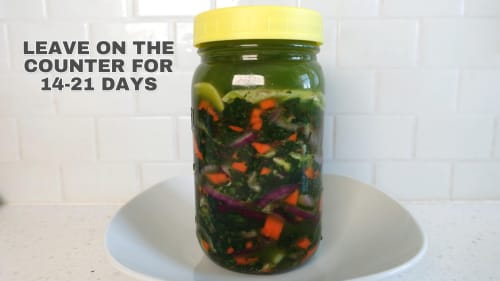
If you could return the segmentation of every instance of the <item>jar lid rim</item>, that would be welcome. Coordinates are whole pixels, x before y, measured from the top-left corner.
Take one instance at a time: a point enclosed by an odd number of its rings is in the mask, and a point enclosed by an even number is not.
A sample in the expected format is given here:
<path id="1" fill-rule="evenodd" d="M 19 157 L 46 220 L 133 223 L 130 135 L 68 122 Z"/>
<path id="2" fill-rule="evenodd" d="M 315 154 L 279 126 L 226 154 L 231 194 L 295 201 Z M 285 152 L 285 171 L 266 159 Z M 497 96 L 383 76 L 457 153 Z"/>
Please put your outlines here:
<path id="1" fill-rule="evenodd" d="M 322 17 L 318 12 L 308 9 L 283 6 L 239 6 L 237 7 L 222 8 L 207 11 L 197 15 L 194 20 L 194 44 L 197 48 L 202 43 L 231 40 L 262 39 L 281 39 L 310 41 L 319 44 L 323 44 L 323 30 Z"/>

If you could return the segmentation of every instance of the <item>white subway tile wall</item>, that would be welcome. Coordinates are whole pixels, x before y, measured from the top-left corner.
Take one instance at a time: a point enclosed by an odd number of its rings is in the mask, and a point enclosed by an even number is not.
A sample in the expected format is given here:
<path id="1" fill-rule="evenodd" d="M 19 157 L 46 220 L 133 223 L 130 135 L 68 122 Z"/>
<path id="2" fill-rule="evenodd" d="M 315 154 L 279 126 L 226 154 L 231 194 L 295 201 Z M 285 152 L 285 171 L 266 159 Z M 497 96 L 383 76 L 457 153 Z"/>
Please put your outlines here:
<path id="1" fill-rule="evenodd" d="M 5 71 L 9 68 L 10 64 L 8 53 L 7 26 L 4 24 L 0 23 L 0 73 Z"/>
<path id="2" fill-rule="evenodd" d="M 133 114 L 135 111 L 135 97 L 132 95 L 122 93 L 96 92 L 83 92 L 85 93 L 78 92 L 74 93 L 66 93 L 55 96 L 58 112 L 62 115 L 78 115 L 82 116 L 87 115 L 114 115 Z M 27 97 L 26 101 L 31 97 Z"/>
<path id="3" fill-rule="evenodd" d="M 485 112 L 483 113 L 489 112 L 494 114 L 499 112 L 500 104 L 500 70 L 466 70 L 462 72 L 461 86 L 459 110 L 465 112 L 478 113 Z"/>
<path id="4" fill-rule="evenodd" d="M 28 20 L 35 19 L 40 19 L 44 18 L 45 14 L 44 0 L 18 0 L 14 1 L 10 0 L 0 0 L 0 18 L 15 19 L 24 19 Z"/>
<path id="5" fill-rule="evenodd" d="M 62 163 L 62 182 L 65 187 L 63 194 L 65 200 L 72 202 L 122 202 L 134 195 L 140 190 L 139 173 L 139 166 L 132 163 L 110 163 L 88 162 L 82 162 L 78 163 Z"/>
<path id="6" fill-rule="evenodd" d="M 373 20 L 365 19 L 346 20 L 340 22 L 339 32 L 337 46 L 337 63 L 339 67 L 407 67 L 416 65 L 417 49 L 417 22 L 410 20 L 388 19 Z"/>
<path id="7" fill-rule="evenodd" d="M 499 36 L 500 32 L 500 20 L 493 18 L 456 18 L 451 19 L 424 19 L 421 34 L 421 55 L 424 66 L 439 67 L 500 67 L 500 40 Z"/>
<path id="8" fill-rule="evenodd" d="M 324 41 L 321 47 L 321 51 L 318 56 L 318 60 L 322 61 L 322 65 L 325 75 L 329 75 L 333 71 L 336 64 L 336 56 L 331 55 L 336 53 L 337 45 L 336 46 L 337 32 L 337 23 L 335 20 L 326 18 L 323 22 L 324 26 L 323 25 L 324 33 Z"/>
<path id="9" fill-rule="evenodd" d="M 19 146 L 18 133 L 17 128 L 16 119 L 12 118 L 2 118 L 0 121 L 0 162 L 7 161 L 14 161 L 19 159 Z"/>
<path id="10" fill-rule="evenodd" d="M 339 159 L 359 159 L 363 160 L 374 159 L 409 159 L 412 157 L 414 124 L 415 122 L 414 117 L 400 116 L 373 116 L 365 115 L 363 116 L 336 116 L 335 156 Z"/>
<path id="11" fill-rule="evenodd" d="M 111 22 L 113 23 L 105 22 L 97 22 L 89 24 L 90 38 L 94 43 L 101 40 L 131 40 L 129 41 L 138 40 L 171 40 L 169 32 L 169 24 L 167 21 L 163 21 L 155 20 L 157 21 L 143 22 L 129 22 L 121 23 Z"/>
<path id="12" fill-rule="evenodd" d="M 413 17 L 427 16 L 431 17 L 456 16 L 463 14 L 463 0 L 421 0 L 417 1 L 413 0 L 383 0 L 383 6 L 382 15 L 387 16 L 393 16 L 397 17 L 402 16 L 415 16 Z"/>
<path id="13" fill-rule="evenodd" d="M 181 2 L 175 2 L 160 0 L 130 0 L 135 2 L 134 10 L 134 14 L 138 16 L 193 16 L 199 13 L 211 8 L 211 1 L 188 0 L 184 0 Z"/>
<path id="14" fill-rule="evenodd" d="M 42 162 L 25 161 L 21 162 L 0 162 L 0 199 L 5 202 L 31 203 L 44 202 L 61 202 L 62 198 L 61 179 L 59 165 L 55 163 L 46 160 Z"/>
<path id="15" fill-rule="evenodd" d="M 177 134 L 176 132 L 177 140 L 177 147 L 176 151 L 178 152 L 178 159 L 182 161 L 188 161 L 193 162 L 193 139 L 191 131 L 191 120 L 190 116 L 181 117 L 177 118 Z"/>
<path id="16" fill-rule="evenodd" d="M 458 80 L 458 72 L 454 70 L 386 70 L 379 72 L 379 109 L 381 112 L 394 113 L 429 113 L 452 112 L 456 111 L 456 107 Z"/>
<path id="17" fill-rule="evenodd" d="M 449 198 L 450 192 L 450 185 L 451 165 L 447 163 L 419 162 L 392 162 L 382 162 L 376 164 L 375 183 L 381 190 L 396 198 L 403 199 L 419 199 L 423 200 L 444 199 Z"/>
<path id="18" fill-rule="evenodd" d="M 416 154 L 417 158 L 428 159 L 487 159 L 491 157 L 494 122 L 493 117 L 472 115 L 464 115 L 448 116 L 440 115 L 438 116 L 428 116 L 419 118 L 417 129 L 416 141 L 417 145 L 416 150 Z"/>
<path id="19" fill-rule="evenodd" d="M 103 118 L 97 120 L 97 144 L 99 148 L 98 153 L 98 159 L 106 161 L 143 161 L 152 160 L 161 161 L 172 160 L 174 155 L 174 129 L 173 122 L 171 117 L 140 117 L 124 118 L 117 117 L 113 118 Z"/>
<path id="20" fill-rule="evenodd" d="M 88 0 L 84 1 L 78 0 L 45 0 L 46 4 L 47 16 L 50 18 L 73 19 L 77 18 L 84 19 L 108 19 L 125 17 L 127 12 L 127 0 Z"/>
<path id="21" fill-rule="evenodd" d="M 192 162 L 187 163 L 183 162 L 177 162 L 173 163 L 146 163 L 142 164 L 141 168 L 142 180 L 142 188 L 148 188 L 163 181 L 164 180 L 172 177 L 181 176 L 193 175 L 193 166 Z"/>
<path id="22" fill-rule="evenodd" d="M 10 47 L 9 51 L 12 69 L 19 72 L 24 71 L 24 61 L 29 58 L 36 55 L 24 55 L 23 41 L 33 42 L 38 40 L 41 41 L 52 41 L 75 40 L 84 40 L 88 38 L 86 24 L 85 22 L 68 22 L 57 20 L 45 22 L 35 22 L 31 20 L 22 21 L 16 20 L 7 24 L 8 42 Z M 35 58 L 41 58 L 45 56 L 40 55 Z M 25 74 L 25 78 L 30 75 Z"/>
<path id="23" fill-rule="evenodd" d="M 373 180 L 373 166 L 370 162 L 358 161 L 329 161 L 324 164 L 323 168 L 325 173 L 334 174 L 348 177 L 353 178 L 366 183 L 371 183 Z"/>
<path id="24" fill-rule="evenodd" d="M 500 163 L 496 162 L 492 163 L 486 161 L 481 163 L 475 162 L 469 162 L 455 164 L 454 179 L 455 187 L 453 190 L 452 199 L 468 200 L 475 199 L 500 200 L 500 185 L 498 184 L 500 180 Z"/>
<path id="25" fill-rule="evenodd" d="M 158 90 L 146 93 L 142 93 L 137 96 L 138 109 L 141 114 L 163 114 L 167 115 L 172 114 L 177 114 L 190 115 L 191 94 L 191 87 L 192 73 L 187 73 L 175 72 L 169 74 L 156 76 L 158 85 Z"/>
<path id="26" fill-rule="evenodd" d="M 326 82 L 328 86 L 326 91 L 329 93 L 326 97 L 327 105 L 325 110 L 329 113 L 366 113 L 375 111 L 375 72 L 368 70 L 333 70 L 328 75 L 329 78 Z"/>
<path id="27" fill-rule="evenodd" d="M 465 15 L 470 16 L 481 16 L 485 17 L 492 16 L 496 16 L 496 17 L 500 16 L 500 1 L 494 0 L 465 0 Z"/>
<path id="28" fill-rule="evenodd" d="M 334 117 L 329 115 L 324 117 L 324 122 L 323 127 L 324 125 L 323 140 L 323 158 L 328 161 L 333 159 L 334 135 L 335 130 L 334 127 Z"/>
<path id="29" fill-rule="evenodd" d="M 176 71 L 180 71 L 189 72 L 194 71 L 200 62 L 200 59 L 197 53 L 197 49 L 193 45 L 193 22 L 178 22 L 176 25 L 176 56 L 177 60 L 176 67 Z"/>
<path id="30" fill-rule="evenodd" d="M 93 119 L 88 117 L 82 118 L 51 117 L 46 118 L 44 117 L 39 118 L 32 117 L 28 118 L 19 118 L 19 129 L 22 159 L 29 161 L 45 161 L 74 160 L 96 160 L 95 128 Z"/>
<path id="31" fill-rule="evenodd" d="M 302 7 L 316 10 L 322 13 L 326 17 L 363 17 L 378 16 L 379 4 L 378 0 L 331 0 L 327 1 L 321 0 L 302 0 L 301 5 Z"/>
<path id="32" fill-rule="evenodd" d="M 500 0 L 280 0 L 225 0 L 172 2 L 159 0 L 0 0 L 0 199 L 9 202 L 84 202 L 123 202 L 141 190 L 172 176 L 192 174 L 192 139 L 190 131 L 190 94 L 192 74 L 200 60 L 192 43 L 193 16 L 202 11 L 217 7 L 268 4 L 306 7 L 318 10 L 325 18 L 325 43 L 319 56 L 325 72 L 326 98 L 324 145 L 324 171 L 351 177 L 373 184 L 394 197 L 407 200 L 500 200 Z M 158 79 L 158 90 L 150 92 L 48 92 L 40 90 L 42 77 L 56 77 L 54 73 L 45 75 L 25 73 L 23 43 L 27 40 L 89 40 L 94 43 L 100 40 L 175 40 L 174 72 L 147 74 Z M 126 76 L 143 76 L 127 69 Z"/>

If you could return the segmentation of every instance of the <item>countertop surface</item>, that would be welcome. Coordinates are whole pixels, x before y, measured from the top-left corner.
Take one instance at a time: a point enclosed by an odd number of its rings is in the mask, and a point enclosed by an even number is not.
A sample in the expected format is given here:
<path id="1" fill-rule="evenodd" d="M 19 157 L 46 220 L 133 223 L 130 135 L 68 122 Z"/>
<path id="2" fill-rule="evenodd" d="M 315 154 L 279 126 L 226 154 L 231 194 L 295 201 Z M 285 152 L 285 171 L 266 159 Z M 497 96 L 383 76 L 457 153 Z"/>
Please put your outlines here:
<path id="1" fill-rule="evenodd" d="M 65 281 L 96 280 L 115 281 L 140 280 L 120 271 L 115 267 L 106 253 L 104 241 L 106 226 L 119 207 L 118 205 L 87 205 L 83 206 L 59 205 L 2 205 L 0 209 L 0 281 Z M 403 204 L 414 214 L 423 227 L 428 239 L 428 252 L 416 266 L 383 281 L 428 281 L 496 281 L 500 280 L 500 202 L 404 202 Z"/>

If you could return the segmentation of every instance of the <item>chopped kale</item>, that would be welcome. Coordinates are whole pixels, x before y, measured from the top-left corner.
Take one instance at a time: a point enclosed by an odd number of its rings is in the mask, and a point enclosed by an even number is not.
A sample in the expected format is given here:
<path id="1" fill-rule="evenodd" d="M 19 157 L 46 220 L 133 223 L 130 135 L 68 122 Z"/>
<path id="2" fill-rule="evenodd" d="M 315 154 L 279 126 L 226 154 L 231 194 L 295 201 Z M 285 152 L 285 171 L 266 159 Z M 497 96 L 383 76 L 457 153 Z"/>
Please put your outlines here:
<path id="1" fill-rule="evenodd" d="M 253 96 L 253 90 L 247 90 L 243 93 L 236 93 L 222 105 L 217 105 L 224 110 L 219 112 L 210 107 L 208 101 L 193 112 L 193 133 L 199 154 L 195 155 L 195 171 L 197 212 L 196 217 L 198 237 L 206 252 L 216 261 L 237 271 L 254 272 L 273 272 L 301 263 L 320 241 L 319 205 L 321 194 L 321 164 L 315 160 L 315 153 L 321 153 L 322 110 L 317 101 L 318 94 L 301 91 L 299 95 L 292 91 L 280 91 L 274 99 L 272 90 L 265 92 L 269 99 L 247 100 Z M 309 196 L 312 206 L 297 205 L 297 196 Z"/>

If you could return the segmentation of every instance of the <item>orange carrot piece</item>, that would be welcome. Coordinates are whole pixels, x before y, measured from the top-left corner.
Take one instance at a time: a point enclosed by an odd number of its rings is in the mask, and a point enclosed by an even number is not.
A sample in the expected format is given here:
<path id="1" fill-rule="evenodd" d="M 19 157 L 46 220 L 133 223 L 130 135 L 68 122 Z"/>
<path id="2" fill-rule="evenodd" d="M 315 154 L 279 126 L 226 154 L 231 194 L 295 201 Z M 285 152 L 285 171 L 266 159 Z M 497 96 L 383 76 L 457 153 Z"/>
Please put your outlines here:
<path id="1" fill-rule="evenodd" d="M 224 173 L 220 172 L 221 173 L 210 173 L 206 174 L 207 177 L 210 182 L 214 184 L 221 184 L 225 183 L 229 181 L 229 177 Z"/>
<path id="2" fill-rule="evenodd" d="M 311 167 L 309 167 L 305 169 L 304 174 L 305 174 L 307 178 L 312 179 L 314 179 L 316 175 L 315 176 L 315 172 L 313 168 Z"/>
<path id="3" fill-rule="evenodd" d="M 198 108 L 200 110 L 204 109 L 203 110 L 207 111 L 208 114 L 212 116 L 213 121 L 217 121 L 219 120 L 219 116 L 218 115 L 213 108 L 207 101 L 203 100 L 202 100 L 199 105 Z"/>
<path id="4" fill-rule="evenodd" d="M 227 248 L 226 252 L 227 254 L 231 254 L 234 253 L 234 248 L 232 247 L 228 247 L 230 248 Z"/>
<path id="5" fill-rule="evenodd" d="M 266 218 L 264 225 L 260 232 L 263 236 L 267 237 L 273 240 L 278 240 L 280 237 L 284 224 L 284 219 L 279 216 L 273 214 L 269 214 Z"/>
<path id="6" fill-rule="evenodd" d="M 202 246 L 204 249 L 204 250 L 208 252 L 210 248 L 210 246 L 208 242 L 204 240 L 200 241 L 202 242 Z"/>
<path id="7" fill-rule="evenodd" d="M 258 119 L 262 118 L 261 117 L 262 112 L 264 111 L 258 108 L 254 108 L 251 113 L 251 120 Z"/>
<path id="8" fill-rule="evenodd" d="M 288 140 L 293 141 L 295 141 L 293 142 L 297 141 L 297 134 L 296 132 L 294 133 L 288 137 Z"/>
<path id="9" fill-rule="evenodd" d="M 253 246 L 253 242 L 251 241 L 247 241 L 245 244 L 245 248 L 248 249 L 252 248 Z"/>
<path id="10" fill-rule="evenodd" d="M 227 127 L 233 131 L 238 132 L 242 132 L 245 130 L 242 128 L 237 126 L 231 125 L 230 125 Z"/>
<path id="11" fill-rule="evenodd" d="M 258 258 L 256 257 L 237 256 L 234 257 L 236 264 L 241 265 L 245 265 L 252 264 L 258 261 Z"/>
<path id="12" fill-rule="evenodd" d="M 302 262 L 304 262 L 312 256 L 316 251 L 318 247 L 318 245 L 315 246 L 307 251 L 306 255 L 303 257 Z"/>
<path id="13" fill-rule="evenodd" d="M 257 130 L 256 131 L 261 129 L 263 124 L 262 117 L 261 119 L 262 110 L 258 108 L 254 108 L 251 113 L 250 122 L 250 124 L 253 130 Z"/>
<path id="14" fill-rule="evenodd" d="M 199 159 L 199 160 L 203 160 L 203 155 L 201 151 L 200 151 L 196 140 L 193 137 L 193 143 L 194 147 L 195 157 Z"/>
<path id="15" fill-rule="evenodd" d="M 209 105 L 209 103 L 207 101 L 203 100 L 201 101 L 200 102 L 198 106 L 198 109 L 201 110 L 206 109 Z"/>
<path id="16" fill-rule="evenodd" d="M 269 175 L 272 171 L 270 168 L 264 167 L 263 167 L 260 172 L 260 175 Z"/>
<path id="17" fill-rule="evenodd" d="M 262 120 L 258 120 L 260 121 L 257 121 L 252 124 L 252 128 L 254 131 L 258 131 L 262 128 L 263 124 Z"/>
<path id="18" fill-rule="evenodd" d="M 245 162 L 233 162 L 232 164 L 232 168 L 237 171 L 244 173 L 246 172 L 248 168 Z"/>
<path id="19" fill-rule="evenodd" d="M 251 144 L 254 148 L 259 154 L 264 154 L 270 151 L 273 148 L 270 145 L 262 143 L 256 142 L 252 142 Z"/>
<path id="20" fill-rule="evenodd" d="M 273 99 L 267 99 L 260 102 L 259 105 L 261 109 L 266 110 L 273 108 L 276 106 L 276 101 Z"/>
<path id="21" fill-rule="evenodd" d="M 311 244 L 312 244 L 310 240 L 306 237 L 304 237 L 300 239 L 296 242 L 296 245 L 300 248 L 304 249 L 308 249 Z"/>
<path id="22" fill-rule="evenodd" d="M 296 205 L 298 201 L 299 195 L 299 191 L 297 188 L 296 190 L 286 197 L 284 201 L 285 202 L 290 205 Z"/>

